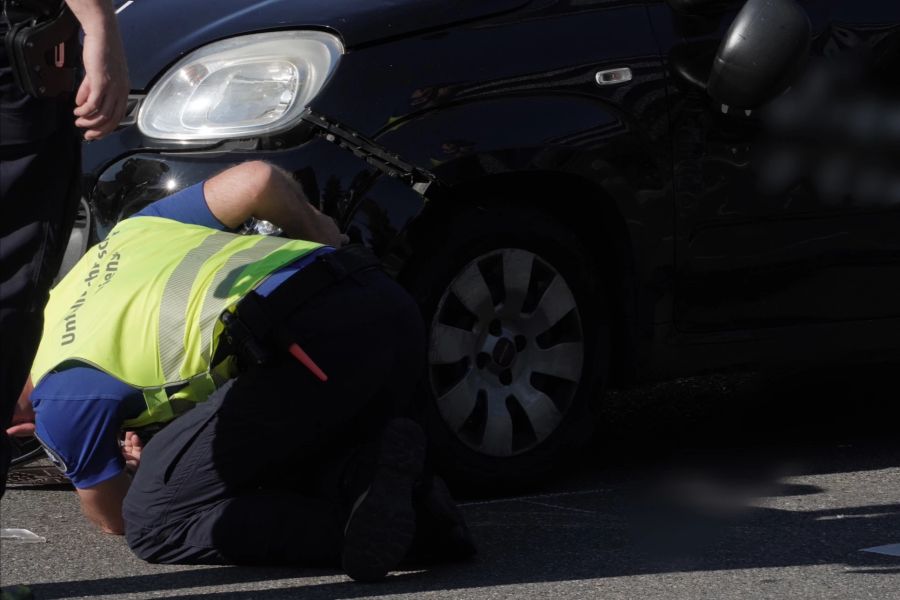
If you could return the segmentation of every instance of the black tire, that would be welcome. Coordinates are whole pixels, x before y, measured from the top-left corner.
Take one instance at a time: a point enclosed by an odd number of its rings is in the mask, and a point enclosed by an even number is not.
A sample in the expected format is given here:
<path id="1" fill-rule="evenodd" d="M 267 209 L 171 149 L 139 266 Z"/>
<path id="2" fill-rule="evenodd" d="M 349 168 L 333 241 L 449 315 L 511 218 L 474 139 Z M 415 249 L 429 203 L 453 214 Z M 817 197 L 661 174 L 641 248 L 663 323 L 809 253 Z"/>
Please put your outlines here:
<path id="1" fill-rule="evenodd" d="M 421 306 L 429 337 L 428 374 L 416 406 L 429 438 L 430 452 L 438 467 L 454 484 L 486 491 L 518 489 L 540 481 L 590 438 L 594 421 L 592 410 L 607 380 L 610 346 L 607 302 L 596 260 L 574 233 L 547 214 L 531 207 L 494 206 L 468 209 L 431 227 L 429 246 L 416 248 L 416 259 L 402 279 Z M 478 303 L 481 317 L 465 306 L 485 294 L 478 278 L 479 274 L 489 290 L 494 312 L 503 316 L 492 319 L 485 302 Z M 522 280 L 530 258 L 531 267 L 521 312 L 514 310 L 522 293 L 515 293 L 515 279 Z M 550 317 L 567 309 L 566 287 L 575 306 L 544 333 L 536 335 Z M 463 301 L 458 294 L 461 281 L 471 282 L 474 276 L 478 290 Z M 574 360 L 567 360 L 578 347 L 579 334 L 582 352 L 580 374 L 574 375 Z M 514 348 L 512 363 L 508 363 L 511 344 Z M 453 362 L 456 351 L 466 355 Z M 502 398 L 507 385 L 511 395 Z M 488 440 L 489 431 L 500 432 Z M 462 415 L 467 414 L 462 426 L 458 426 Z M 553 281 L 560 276 L 565 286 Z M 475 401 L 465 399 L 474 392 Z M 555 371 L 549 376 L 540 369 Z"/>

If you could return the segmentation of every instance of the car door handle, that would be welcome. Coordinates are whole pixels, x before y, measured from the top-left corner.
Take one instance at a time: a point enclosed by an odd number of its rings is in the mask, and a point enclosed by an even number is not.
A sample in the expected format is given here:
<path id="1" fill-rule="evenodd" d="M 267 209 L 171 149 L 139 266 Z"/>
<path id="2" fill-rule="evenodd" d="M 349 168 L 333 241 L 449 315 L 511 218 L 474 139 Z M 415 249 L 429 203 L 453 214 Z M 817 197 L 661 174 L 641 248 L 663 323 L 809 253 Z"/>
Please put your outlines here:
<path id="1" fill-rule="evenodd" d="M 596 83 L 601 86 L 614 85 L 627 82 L 632 79 L 632 72 L 630 68 L 626 67 L 619 67 L 621 68 L 610 69 L 597 72 L 595 76 Z"/>

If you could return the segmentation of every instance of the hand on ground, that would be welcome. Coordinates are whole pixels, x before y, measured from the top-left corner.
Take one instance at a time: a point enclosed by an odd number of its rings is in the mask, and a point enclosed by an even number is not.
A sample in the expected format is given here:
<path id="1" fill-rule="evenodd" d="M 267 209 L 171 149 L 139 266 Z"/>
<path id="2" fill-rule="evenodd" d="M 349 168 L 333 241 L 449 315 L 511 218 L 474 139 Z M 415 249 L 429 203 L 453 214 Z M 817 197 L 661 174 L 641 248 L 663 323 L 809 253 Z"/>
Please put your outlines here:
<path id="1" fill-rule="evenodd" d="M 122 453 L 126 464 L 126 468 L 133 473 L 139 468 L 140 459 L 143 447 L 143 443 L 135 432 L 131 431 L 126 431 L 122 447 Z"/>

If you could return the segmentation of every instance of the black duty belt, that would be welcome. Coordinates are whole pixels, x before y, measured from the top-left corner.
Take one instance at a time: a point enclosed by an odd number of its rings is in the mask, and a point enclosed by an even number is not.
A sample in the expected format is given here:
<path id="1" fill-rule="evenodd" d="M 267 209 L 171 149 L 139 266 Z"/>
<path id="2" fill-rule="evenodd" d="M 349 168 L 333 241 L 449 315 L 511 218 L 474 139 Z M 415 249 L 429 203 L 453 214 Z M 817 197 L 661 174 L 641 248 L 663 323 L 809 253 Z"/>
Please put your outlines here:
<path id="1" fill-rule="evenodd" d="M 80 64 L 77 35 L 79 23 L 65 3 L 58 0 L 3 0 L 3 18 L 9 26 L 3 40 L 12 72 L 17 83 L 24 92 L 35 97 L 53 97 L 66 92 L 74 91 Z"/>
<path id="2" fill-rule="evenodd" d="M 311 298 L 328 287 L 354 274 L 380 267 L 380 261 L 366 248 L 360 245 L 351 245 L 316 257 L 314 261 L 293 275 L 264 298 L 253 290 L 239 302 L 235 314 L 225 311 L 222 315 L 231 349 L 244 361 L 251 365 L 265 364 L 271 357 L 270 348 L 274 347 L 282 351 L 288 351 L 323 381 L 327 378 L 296 343 L 288 337 L 284 324 L 288 317 Z"/>

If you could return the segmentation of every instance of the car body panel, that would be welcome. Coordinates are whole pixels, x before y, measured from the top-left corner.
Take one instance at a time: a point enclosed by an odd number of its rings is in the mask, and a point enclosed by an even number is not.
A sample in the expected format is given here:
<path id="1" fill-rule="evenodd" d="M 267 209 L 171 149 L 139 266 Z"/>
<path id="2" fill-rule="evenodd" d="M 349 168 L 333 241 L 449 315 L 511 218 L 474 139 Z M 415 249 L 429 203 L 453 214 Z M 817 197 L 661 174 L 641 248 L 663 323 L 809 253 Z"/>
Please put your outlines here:
<path id="1" fill-rule="evenodd" d="M 218 0 L 214 2 L 192 2 L 188 11 L 183 0 L 137 0 L 120 11 L 119 22 L 129 62 L 132 85 L 135 90 L 145 90 L 165 68 L 190 51 L 211 42 L 240 34 L 280 29 L 321 29 L 336 32 L 348 48 L 453 23 L 477 18 L 511 9 L 524 4 L 526 0 L 468 0 L 449 2 L 442 0 L 244 0 Z"/>
<path id="2" fill-rule="evenodd" d="M 367 48 L 365 52 L 347 53 L 330 83 L 310 104 L 314 110 L 370 137 L 375 137 L 406 119 L 449 105 L 521 94 L 566 93 L 598 98 L 618 98 L 641 82 L 601 88 L 593 81 L 597 71 L 627 64 L 645 71 L 642 75 L 653 77 L 654 68 L 644 69 L 641 61 L 657 59 L 658 52 L 643 3 L 622 1 L 587 5 L 579 2 L 563 1 L 538 3 L 503 15 Z M 649 122 L 645 125 L 657 127 L 665 123 Z M 659 99 L 652 96 L 644 98 L 645 103 Z M 661 87 L 656 90 L 661 98 L 664 94 Z M 558 35 L 563 28 L 567 36 Z"/>

